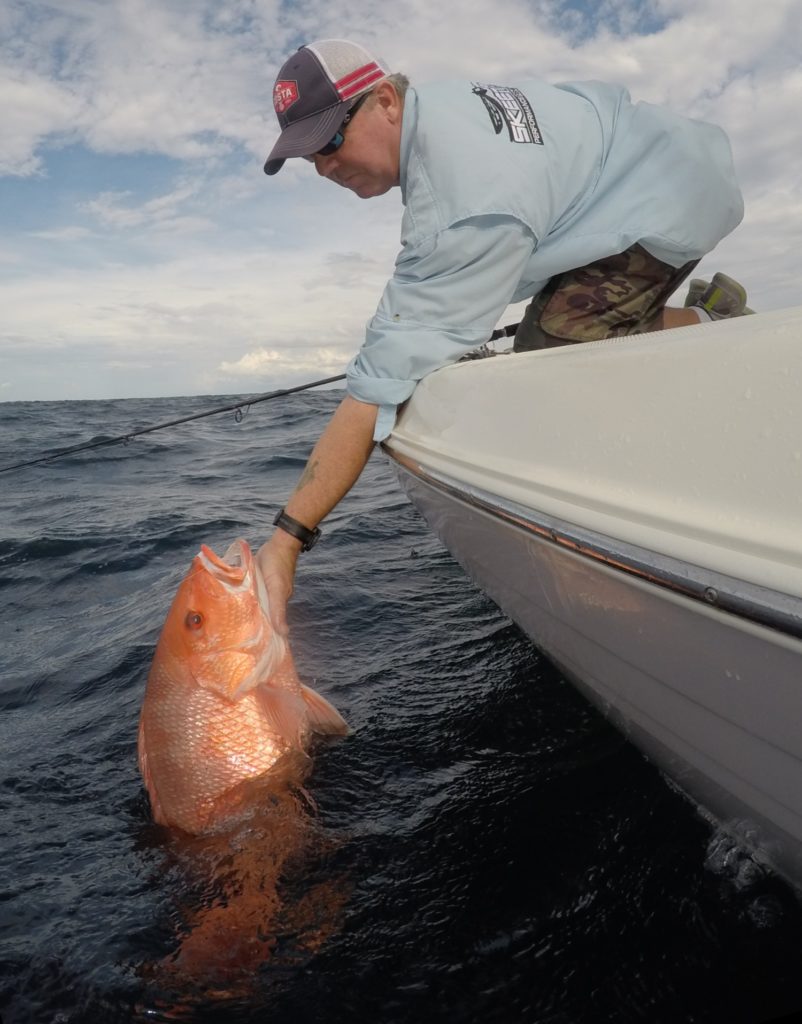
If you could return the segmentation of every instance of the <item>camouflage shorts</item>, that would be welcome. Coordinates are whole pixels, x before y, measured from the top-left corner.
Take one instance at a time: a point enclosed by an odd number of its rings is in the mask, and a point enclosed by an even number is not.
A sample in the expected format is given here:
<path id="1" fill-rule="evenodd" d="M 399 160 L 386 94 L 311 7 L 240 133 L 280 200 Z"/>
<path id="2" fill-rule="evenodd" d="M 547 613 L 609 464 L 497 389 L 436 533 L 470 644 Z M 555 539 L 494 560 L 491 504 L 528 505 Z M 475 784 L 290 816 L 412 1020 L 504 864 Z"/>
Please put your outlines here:
<path id="1" fill-rule="evenodd" d="M 677 269 L 657 259 L 638 244 L 627 250 L 552 278 L 542 292 L 529 303 L 515 336 L 514 351 L 525 351 L 645 332 L 655 327 L 668 298 L 699 261 L 692 261 Z"/>

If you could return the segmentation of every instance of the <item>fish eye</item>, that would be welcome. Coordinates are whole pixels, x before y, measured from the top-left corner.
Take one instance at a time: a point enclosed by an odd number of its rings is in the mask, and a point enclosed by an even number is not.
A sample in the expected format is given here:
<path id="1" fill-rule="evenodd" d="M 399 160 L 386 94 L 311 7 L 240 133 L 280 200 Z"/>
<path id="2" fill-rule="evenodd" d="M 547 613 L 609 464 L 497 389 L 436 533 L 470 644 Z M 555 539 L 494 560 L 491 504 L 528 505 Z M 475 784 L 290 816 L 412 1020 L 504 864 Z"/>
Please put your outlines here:
<path id="1" fill-rule="evenodd" d="M 192 630 L 197 630 L 201 628 L 203 624 L 203 617 L 199 612 L 193 611 L 189 611 L 185 618 L 185 625 Z"/>

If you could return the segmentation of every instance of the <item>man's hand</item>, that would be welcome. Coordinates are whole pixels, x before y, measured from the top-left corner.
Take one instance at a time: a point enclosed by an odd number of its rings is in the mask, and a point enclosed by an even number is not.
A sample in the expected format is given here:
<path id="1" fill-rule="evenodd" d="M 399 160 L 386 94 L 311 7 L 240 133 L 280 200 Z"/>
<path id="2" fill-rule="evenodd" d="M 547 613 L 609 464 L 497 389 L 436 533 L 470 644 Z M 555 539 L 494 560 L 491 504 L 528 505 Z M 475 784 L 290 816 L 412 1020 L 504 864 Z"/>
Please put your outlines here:
<path id="1" fill-rule="evenodd" d="M 296 566 L 301 543 L 282 531 L 277 529 L 272 537 L 260 547 L 256 554 L 255 561 L 264 578 L 268 595 L 269 615 L 273 627 L 282 637 L 288 634 L 286 607 L 293 591 Z"/>

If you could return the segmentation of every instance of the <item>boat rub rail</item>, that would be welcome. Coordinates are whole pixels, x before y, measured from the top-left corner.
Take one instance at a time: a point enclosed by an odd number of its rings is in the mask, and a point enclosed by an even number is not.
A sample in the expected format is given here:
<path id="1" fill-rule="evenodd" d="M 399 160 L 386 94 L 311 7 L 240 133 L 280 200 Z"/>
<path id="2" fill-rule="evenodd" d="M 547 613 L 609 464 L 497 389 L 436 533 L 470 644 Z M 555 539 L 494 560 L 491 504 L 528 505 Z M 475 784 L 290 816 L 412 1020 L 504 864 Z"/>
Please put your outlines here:
<path id="1" fill-rule="evenodd" d="M 412 460 L 383 446 L 386 453 L 404 469 L 436 488 L 467 504 L 487 512 L 545 540 L 571 550 L 578 555 L 603 563 L 614 570 L 638 577 L 652 584 L 796 638 L 802 639 L 802 599 L 642 548 L 536 512 L 518 503 L 456 480 L 441 473 L 425 469 Z"/>

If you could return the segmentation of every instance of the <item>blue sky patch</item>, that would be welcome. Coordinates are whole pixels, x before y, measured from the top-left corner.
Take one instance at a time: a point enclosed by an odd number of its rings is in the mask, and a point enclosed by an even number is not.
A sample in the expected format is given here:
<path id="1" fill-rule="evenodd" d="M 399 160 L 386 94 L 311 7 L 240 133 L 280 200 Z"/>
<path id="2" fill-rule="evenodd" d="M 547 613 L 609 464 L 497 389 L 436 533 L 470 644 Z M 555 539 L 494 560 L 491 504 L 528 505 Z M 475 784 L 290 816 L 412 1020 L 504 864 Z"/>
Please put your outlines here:
<path id="1" fill-rule="evenodd" d="M 672 20 L 656 10 L 655 4 L 644 0 L 602 0 L 598 2 L 591 0 L 557 0 L 550 6 L 549 21 L 560 32 L 570 37 L 573 42 L 582 43 L 595 36 L 603 29 L 619 36 L 650 35 L 661 32 Z"/>

